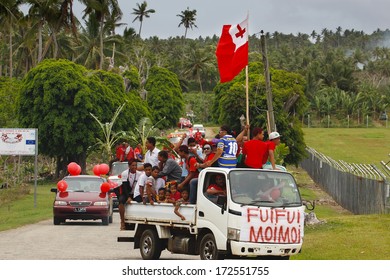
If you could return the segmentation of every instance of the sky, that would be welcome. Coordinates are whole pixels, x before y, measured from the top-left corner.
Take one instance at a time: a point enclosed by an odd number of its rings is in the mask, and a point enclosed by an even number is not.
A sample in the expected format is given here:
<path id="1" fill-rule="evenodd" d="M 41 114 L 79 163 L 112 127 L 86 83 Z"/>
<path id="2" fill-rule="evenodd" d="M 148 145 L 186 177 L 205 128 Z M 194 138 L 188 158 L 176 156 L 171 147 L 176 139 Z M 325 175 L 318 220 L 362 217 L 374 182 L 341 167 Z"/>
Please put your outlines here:
<path id="1" fill-rule="evenodd" d="M 188 8 L 197 11 L 196 22 L 197 28 L 189 29 L 187 33 L 187 38 L 196 38 L 216 35 L 220 36 L 223 24 L 236 24 L 242 22 L 249 13 L 249 34 L 252 35 L 262 31 L 272 33 L 276 32 L 295 35 L 299 33 L 311 34 L 314 29 L 318 34 L 325 28 L 334 32 L 339 25 L 343 29 L 353 29 L 370 34 L 378 29 L 385 30 L 390 28 L 390 0 L 384 0 L 147 0 L 148 9 L 155 9 L 155 13 L 144 19 L 141 33 L 141 37 L 145 39 L 154 36 L 164 39 L 177 36 L 183 36 L 185 31 L 184 26 L 178 27 L 181 19 L 177 15 Z M 138 32 L 139 26 L 139 21 L 132 22 L 136 16 L 132 14 L 137 3 L 141 4 L 144 0 L 117 0 L 123 12 L 122 22 L 133 28 Z M 74 0 L 74 12 L 80 20 L 83 8 L 78 0 Z M 123 29 L 117 29 L 117 34 L 122 34 Z"/>

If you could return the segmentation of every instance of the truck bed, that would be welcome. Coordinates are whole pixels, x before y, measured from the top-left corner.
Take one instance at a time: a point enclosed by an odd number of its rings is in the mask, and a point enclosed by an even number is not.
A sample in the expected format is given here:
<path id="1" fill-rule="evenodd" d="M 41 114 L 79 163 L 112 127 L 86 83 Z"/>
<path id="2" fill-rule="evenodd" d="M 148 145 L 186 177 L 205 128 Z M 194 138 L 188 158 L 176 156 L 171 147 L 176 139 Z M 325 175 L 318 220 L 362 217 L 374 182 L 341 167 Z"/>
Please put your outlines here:
<path id="1" fill-rule="evenodd" d="M 154 205 L 139 203 L 133 201 L 126 205 L 125 215 L 125 219 L 126 223 L 131 223 L 137 221 L 142 221 L 146 223 L 150 223 L 155 224 L 159 223 L 166 224 L 180 224 L 190 226 L 194 225 L 196 221 L 196 205 L 193 204 L 183 205 L 180 206 L 179 211 L 186 219 L 182 221 L 174 212 L 174 205 L 171 203 L 154 203 Z"/>

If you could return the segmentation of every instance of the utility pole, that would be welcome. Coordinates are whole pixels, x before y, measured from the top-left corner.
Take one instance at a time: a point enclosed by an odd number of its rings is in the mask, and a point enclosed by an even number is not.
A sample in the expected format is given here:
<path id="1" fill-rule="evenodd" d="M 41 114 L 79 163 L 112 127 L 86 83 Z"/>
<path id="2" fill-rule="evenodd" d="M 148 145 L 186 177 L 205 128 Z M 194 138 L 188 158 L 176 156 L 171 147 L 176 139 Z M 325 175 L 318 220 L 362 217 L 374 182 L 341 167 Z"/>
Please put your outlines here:
<path id="1" fill-rule="evenodd" d="M 272 93 L 270 79 L 269 66 L 268 64 L 267 53 L 266 49 L 265 38 L 263 30 L 261 30 L 261 43 L 262 53 L 264 68 L 265 81 L 266 85 L 267 107 L 267 114 L 269 126 L 268 129 L 268 133 L 270 133 L 276 131 L 276 128 L 274 116 L 273 103 Z"/>

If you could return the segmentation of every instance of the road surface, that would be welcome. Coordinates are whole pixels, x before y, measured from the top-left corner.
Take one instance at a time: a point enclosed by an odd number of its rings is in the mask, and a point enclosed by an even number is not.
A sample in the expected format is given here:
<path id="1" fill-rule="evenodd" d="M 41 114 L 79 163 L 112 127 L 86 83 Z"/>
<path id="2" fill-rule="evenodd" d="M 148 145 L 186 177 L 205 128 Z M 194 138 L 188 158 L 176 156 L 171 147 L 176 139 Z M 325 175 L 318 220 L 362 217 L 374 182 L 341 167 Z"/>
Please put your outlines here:
<path id="1" fill-rule="evenodd" d="M 0 232 L 0 260 L 141 260 L 139 249 L 133 249 L 133 243 L 123 242 L 117 242 L 117 236 L 126 236 L 126 232 L 119 230 L 119 216 L 117 212 L 114 212 L 114 216 L 113 223 L 108 226 L 101 225 L 100 221 L 70 221 L 65 224 L 54 226 L 52 219 L 10 230 Z M 165 260 L 176 259 L 194 259 L 198 260 L 199 256 L 172 254 L 164 249 L 160 258 Z"/>

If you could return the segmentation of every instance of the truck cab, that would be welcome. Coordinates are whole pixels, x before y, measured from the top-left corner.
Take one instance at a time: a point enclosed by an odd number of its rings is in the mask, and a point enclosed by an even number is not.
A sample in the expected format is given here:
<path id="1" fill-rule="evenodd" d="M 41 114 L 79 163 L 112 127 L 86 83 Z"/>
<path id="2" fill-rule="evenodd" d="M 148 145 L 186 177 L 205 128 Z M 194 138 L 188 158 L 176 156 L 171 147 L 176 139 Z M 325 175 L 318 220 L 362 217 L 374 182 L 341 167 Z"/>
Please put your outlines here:
<path id="1" fill-rule="evenodd" d="M 210 231 L 209 246 L 215 242 L 217 252 L 210 251 L 208 256 L 204 258 L 213 258 L 216 254 L 252 257 L 261 256 L 286 257 L 299 252 L 302 244 L 304 229 L 304 207 L 293 176 L 287 172 L 253 169 L 234 169 L 208 168 L 206 172 L 201 173 L 199 179 L 203 189 L 198 190 L 197 213 L 197 225 L 199 229 Z M 206 194 L 207 187 L 213 183 L 217 174 L 224 174 L 226 181 L 226 197 L 220 196 L 216 198 Z"/>

